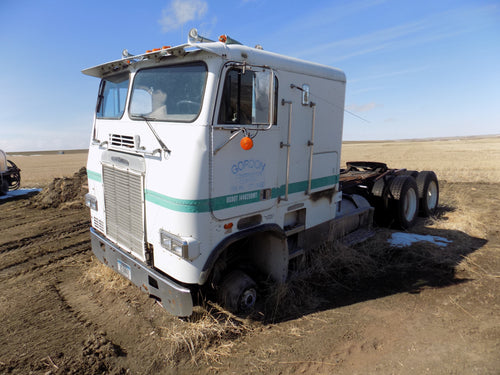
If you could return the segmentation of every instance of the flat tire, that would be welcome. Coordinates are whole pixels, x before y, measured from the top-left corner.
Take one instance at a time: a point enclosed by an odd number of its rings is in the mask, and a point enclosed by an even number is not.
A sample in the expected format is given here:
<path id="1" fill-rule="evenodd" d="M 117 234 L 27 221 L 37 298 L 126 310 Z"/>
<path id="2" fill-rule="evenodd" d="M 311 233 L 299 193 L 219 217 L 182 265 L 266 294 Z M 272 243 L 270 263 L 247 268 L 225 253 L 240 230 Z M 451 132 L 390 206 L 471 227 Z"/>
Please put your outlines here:
<path id="1" fill-rule="evenodd" d="M 231 312 L 235 314 L 243 314 L 251 312 L 254 309 L 257 298 L 257 287 L 255 281 L 243 271 L 239 270 L 235 270 L 227 274 L 222 281 L 219 288 L 219 300 L 222 305 Z"/>

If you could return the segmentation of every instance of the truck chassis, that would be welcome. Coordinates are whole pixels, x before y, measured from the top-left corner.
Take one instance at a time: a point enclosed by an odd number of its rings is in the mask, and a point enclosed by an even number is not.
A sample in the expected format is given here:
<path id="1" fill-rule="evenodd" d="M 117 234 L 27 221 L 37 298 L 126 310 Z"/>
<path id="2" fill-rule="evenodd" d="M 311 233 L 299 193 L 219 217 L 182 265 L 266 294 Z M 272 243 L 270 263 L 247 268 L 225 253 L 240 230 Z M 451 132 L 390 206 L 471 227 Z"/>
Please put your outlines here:
<path id="1" fill-rule="evenodd" d="M 347 194 L 358 194 L 366 198 L 375 209 L 374 219 L 381 226 L 392 226 L 407 229 L 414 225 L 418 215 L 427 217 L 435 213 L 439 198 L 439 187 L 437 177 L 433 171 L 418 171 L 403 169 L 389 169 L 385 163 L 362 161 L 346 162 L 346 168 L 341 170 L 340 177 L 341 190 Z"/>

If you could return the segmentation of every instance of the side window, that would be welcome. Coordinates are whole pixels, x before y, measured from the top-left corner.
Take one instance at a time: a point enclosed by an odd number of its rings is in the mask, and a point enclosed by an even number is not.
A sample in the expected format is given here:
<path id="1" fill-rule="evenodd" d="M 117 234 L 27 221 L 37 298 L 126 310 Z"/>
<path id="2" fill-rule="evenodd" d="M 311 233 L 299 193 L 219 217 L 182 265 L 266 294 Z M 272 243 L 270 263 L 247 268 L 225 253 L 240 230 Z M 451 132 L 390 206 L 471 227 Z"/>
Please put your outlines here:
<path id="1" fill-rule="evenodd" d="M 127 97 L 129 82 L 129 75 L 127 73 L 115 76 L 104 78 L 101 83 L 98 99 L 96 114 L 98 118 L 121 118 L 123 114 Z"/>
<path id="2" fill-rule="evenodd" d="M 220 105 L 218 123 L 223 124 L 248 125 L 260 125 L 269 124 L 271 97 L 270 93 L 272 72 L 267 69 L 260 69 L 252 70 L 248 68 L 244 70 L 237 68 L 232 68 L 227 71 L 224 83 L 223 91 Z M 277 100 L 278 82 L 275 76 L 274 83 L 274 115 L 273 124 L 277 124 Z"/>

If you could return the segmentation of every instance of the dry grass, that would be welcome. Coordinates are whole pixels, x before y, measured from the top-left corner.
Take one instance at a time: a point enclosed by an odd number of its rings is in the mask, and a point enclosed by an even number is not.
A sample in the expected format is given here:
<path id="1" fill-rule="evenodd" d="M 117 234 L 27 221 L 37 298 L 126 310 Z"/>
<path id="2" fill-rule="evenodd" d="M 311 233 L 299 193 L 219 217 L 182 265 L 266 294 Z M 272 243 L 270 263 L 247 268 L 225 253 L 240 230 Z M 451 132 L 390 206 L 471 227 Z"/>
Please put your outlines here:
<path id="1" fill-rule="evenodd" d="M 446 211 L 446 221 L 439 217 L 430 219 L 428 226 L 436 229 L 460 231 L 466 233 L 471 236 L 481 238 L 486 238 L 489 223 L 485 222 L 484 213 L 481 209 L 474 205 L 470 204 L 470 194 L 476 189 L 474 186 L 466 187 L 462 184 L 458 185 L 452 184 L 441 185 L 441 199 L 440 206 Z"/>
<path id="2" fill-rule="evenodd" d="M 353 291 L 365 275 L 376 275 L 378 263 L 364 248 L 350 248 L 338 242 L 323 245 L 307 254 L 295 270 L 291 271 L 288 279 L 285 283 L 269 286 L 269 296 L 266 302 L 266 316 L 268 320 L 273 321 L 301 315 L 315 311 L 330 302 L 331 293 L 324 293 L 327 289 L 331 291 L 349 292 Z"/>
<path id="3" fill-rule="evenodd" d="M 440 180 L 451 182 L 471 182 L 494 183 L 500 182 L 500 137 L 495 138 L 442 140 L 422 142 L 401 141 L 369 143 L 351 143 L 343 144 L 342 151 L 342 165 L 347 161 L 366 160 L 384 162 L 391 168 L 406 168 L 412 170 L 434 170 Z"/>
<path id="4" fill-rule="evenodd" d="M 195 306 L 193 314 L 189 318 L 182 320 L 165 315 L 162 321 L 164 325 L 153 326 L 163 343 L 165 361 L 175 365 L 181 361 L 188 361 L 197 364 L 218 363 L 222 357 L 228 357 L 236 339 L 252 330 L 255 325 L 252 321 L 238 319 L 217 305 Z M 96 258 L 92 258 L 91 264 L 82 276 L 82 282 L 98 284 L 100 290 L 117 293 L 126 293 L 126 289 L 131 286 L 131 282 L 100 262 Z"/>
<path id="5" fill-rule="evenodd" d="M 391 247 L 387 241 L 393 231 L 382 229 L 377 234 L 375 238 L 354 247 L 348 247 L 340 243 L 326 244 L 308 254 L 302 267 L 292 272 L 286 283 L 272 288 L 266 306 L 266 316 L 269 321 L 278 321 L 292 319 L 323 309 L 330 309 L 360 300 L 376 298 L 387 293 L 392 294 L 402 292 L 415 292 L 424 287 L 438 287 L 454 284 L 457 270 L 466 271 L 465 264 L 472 262 L 468 256 L 474 245 L 466 234 L 456 231 L 448 237 L 455 243 L 444 248 L 428 243 L 417 243 L 405 248 Z"/>
<path id="6" fill-rule="evenodd" d="M 196 307 L 193 315 L 188 319 L 180 324 L 177 320 L 169 327 L 162 327 L 161 339 L 167 344 L 169 349 L 166 355 L 166 359 L 171 363 L 176 363 L 182 358 L 187 356 L 191 362 L 196 364 L 203 363 L 219 363 L 221 358 L 229 356 L 236 339 L 240 337 L 252 329 L 252 323 L 245 324 L 241 321 L 234 319 L 223 311 L 215 308 Z"/>
<path id="7" fill-rule="evenodd" d="M 111 290 L 122 290 L 131 285 L 131 282 L 126 279 L 112 269 L 106 266 L 102 263 L 96 258 L 92 256 L 90 266 L 85 269 L 85 272 L 82 276 L 82 282 L 88 282 L 92 284 L 99 284 L 100 289 Z"/>
<path id="8" fill-rule="evenodd" d="M 51 183 L 54 179 L 72 175 L 82 167 L 86 165 L 87 159 L 87 151 L 83 152 L 67 152 L 63 154 L 33 154 L 21 155 L 13 153 L 8 155 L 8 159 L 13 161 L 21 170 L 21 188 L 43 187 Z"/>

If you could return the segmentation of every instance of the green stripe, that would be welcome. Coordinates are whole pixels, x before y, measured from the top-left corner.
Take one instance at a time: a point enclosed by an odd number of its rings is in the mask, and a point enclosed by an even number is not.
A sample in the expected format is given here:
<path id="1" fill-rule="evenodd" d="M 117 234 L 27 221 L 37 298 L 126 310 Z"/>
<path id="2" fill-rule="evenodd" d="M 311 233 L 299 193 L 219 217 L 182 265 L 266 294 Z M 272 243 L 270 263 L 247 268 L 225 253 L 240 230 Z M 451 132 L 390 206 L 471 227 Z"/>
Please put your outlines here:
<path id="1" fill-rule="evenodd" d="M 188 200 L 180 199 L 169 197 L 153 191 L 145 189 L 145 199 L 148 201 L 171 210 L 182 212 L 209 212 L 209 199 L 195 200 Z"/>
<path id="2" fill-rule="evenodd" d="M 249 204 L 256 203 L 261 201 L 261 190 L 257 190 L 241 193 L 212 198 L 212 199 L 191 200 L 179 199 L 171 197 L 146 189 L 145 192 L 145 199 L 150 202 L 174 211 L 192 213 L 199 213 L 212 211 L 216 211 L 244 205 Z M 336 184 L 339 180 L 339 174 L 315 179 L 311 180 L 311 188 L 315 189 Z M 288 193 L 292 194 L 306 191 L 308 186 L 308 181 L 302 181 L 289 184 Z M 285 185 L 281 185 L 280 187 L 272 188 L 271 198 L 274 199 L 285 195 Z M 102 174 L 87 169 L 87 177 L 102 184 Z"/>
<path id="3" fill-rule="evenodd" d="M 209 199 L 195 200 L 186 200 L 169 197 L 150 190 L 145 190 L 145 199 L 150 202 L 174 211 L 182 212 L 195 213 L 210 212 L 210 202 L 212 211 L 216 211 L 248 204 L 261 202 L 261 190 L 258 190 L 235 194 L 212 198 L 211 201 Z M 339 175 L 335 175 L 311 180 L 311 188 L 315 189 L 336 184 L 339 180 Z M 289 184 L 289 194 L 307 191 L 307 180 Z M 276 198 L 285 194 L 285 184 L 277 188 L 273 188 L 271 198 Z"/>
<path id="4" fill-rule="evenodd" d="M 94 172 L 90 170 L 87 169 L 87 174 L 88 178 L 96 181 L 100 183 L 102 182 L 102 177 L 100 173 Z"/>

